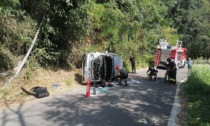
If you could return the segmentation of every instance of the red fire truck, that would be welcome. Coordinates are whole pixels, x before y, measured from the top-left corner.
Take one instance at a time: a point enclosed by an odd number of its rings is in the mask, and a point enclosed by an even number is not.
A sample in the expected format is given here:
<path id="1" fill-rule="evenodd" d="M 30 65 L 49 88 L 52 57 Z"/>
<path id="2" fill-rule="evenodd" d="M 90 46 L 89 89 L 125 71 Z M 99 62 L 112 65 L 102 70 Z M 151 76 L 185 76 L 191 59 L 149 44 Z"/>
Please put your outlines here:
<path id="1" fill-rule="evenodd" d="M 185 67 L 187 56 L 187 48 L 183 48 L 182 45 L 182 41 L 177 41 L 177 45 L 176 46 L 172 46 L 166 41 L 168 40 L 162 39 L 161 39 L 158 46 L 156 50 L 155 61 L 156 68 L 157 67 L 165 67 L 165 65 L 167 62 L 167 58 L 171 58 L 176 63 L 177 67 L 177 68 L 184 67 Z"/>

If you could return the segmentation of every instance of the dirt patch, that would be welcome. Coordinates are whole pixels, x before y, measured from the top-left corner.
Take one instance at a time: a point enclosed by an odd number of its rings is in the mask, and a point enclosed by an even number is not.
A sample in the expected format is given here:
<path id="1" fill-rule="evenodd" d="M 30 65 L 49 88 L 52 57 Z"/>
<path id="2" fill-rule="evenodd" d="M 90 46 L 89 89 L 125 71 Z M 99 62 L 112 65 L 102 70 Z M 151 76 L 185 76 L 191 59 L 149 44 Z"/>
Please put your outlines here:
<path id="1" fill-rule="evenodd" d="M 29 95 L 22 90 L 21 89 L 22 87 L 28 91 L 30 91 L 30 89 L 34 87 L 39 86 L 47 87 L 48 92 L 49 90 L 50 95 L 55 95 L 63 93 L 74 88 L 80 87 L 82 86 L 81 81 L 81 70 L 79 69 L 70 70 L 58 69 L 49 69 L 35 68 L 30 74 L 30 78 L 25 69 L 22 70 L 20 74 L 13 82 L 6 86 L 3 86 L 4 82 L 5 84 L 6 79 L 0 81 L 1 85 L 0 86 L 0 109 L 6 109 L 20 104 L 20 103 L 37 100 L 33 95 Z M 57 84 L 59 85 L 57 88 L 53 86 L 53 84 Z"/>

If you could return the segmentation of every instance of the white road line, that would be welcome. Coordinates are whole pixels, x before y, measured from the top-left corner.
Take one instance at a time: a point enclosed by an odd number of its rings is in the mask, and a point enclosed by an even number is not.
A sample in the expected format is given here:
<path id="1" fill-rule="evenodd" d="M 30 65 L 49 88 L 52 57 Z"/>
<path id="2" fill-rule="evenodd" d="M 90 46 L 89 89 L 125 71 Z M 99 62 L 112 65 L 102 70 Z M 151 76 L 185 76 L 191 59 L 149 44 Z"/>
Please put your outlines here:
<path id="1" fill-rule="evenodd" d="M 177 115 L 180 111 L 180 107 L 178 95 L 180 88 L 179 87 L 180 83 L 182 83 L 188 79 L 185 79 L 183 80 L 179 83 L 177 87 L 175 96 L 173 105 L 171 113 L 169 119 L 167 126 L 176 126 L 176 117 Z"/>

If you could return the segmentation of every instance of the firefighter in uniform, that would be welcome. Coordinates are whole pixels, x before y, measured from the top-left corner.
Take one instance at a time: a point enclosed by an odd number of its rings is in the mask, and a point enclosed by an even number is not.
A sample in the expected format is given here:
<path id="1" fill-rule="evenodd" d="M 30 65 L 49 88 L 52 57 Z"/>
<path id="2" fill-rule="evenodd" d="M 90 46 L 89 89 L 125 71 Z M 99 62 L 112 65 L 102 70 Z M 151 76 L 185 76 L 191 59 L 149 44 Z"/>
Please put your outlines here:
<path id="1" fill-rule="evenodd" d="M 123 80 L 125 81 L 125 86 L 128 86 L 127 81 L 128 76 L 128 72 L 123 68 L 120 68 L 120 66 L 117 66 L 117 70 L 119 70 L 117 75 L 116 78 L 118 79 L 119 83 L 119 85 L 121 85 Z"/>
<path id="2" fill-rule="evenodd" d="M 159 70 L 155 69 L 154 63 L 156 62 L 153 61 L 149 63 L 151 64 L 150 65 L 147 71 L 147 74 L 150 80 L 154 79 L 155 80 L 156 80 L 158 71 Z"/>
<path id="3" fill-rule="evenodd" d="M 169 82 L 170 78 L 169 80 L 169 74 L 170 68 L 168 63 L 166 64 L 165 65 L 166 69 L 165 78 L 165 82 Z"/>
<path id="4" fill-rule="evenodd" d="M 157 70 L 153 67 L 149 67 L 147 73 L 148 76 L 151 81 L 152 79 L 155 80 L 157 79 L 157 76 L 158 70 Z"/>
<path id="5" fill-rule="evenodd" d="M 177 70 L 175 62 L 170 58 L 167 58 L 168 65 L 169 69 L 168 71 L 169 81 L 170 84 L 176 85 L 176 76 Z"/>

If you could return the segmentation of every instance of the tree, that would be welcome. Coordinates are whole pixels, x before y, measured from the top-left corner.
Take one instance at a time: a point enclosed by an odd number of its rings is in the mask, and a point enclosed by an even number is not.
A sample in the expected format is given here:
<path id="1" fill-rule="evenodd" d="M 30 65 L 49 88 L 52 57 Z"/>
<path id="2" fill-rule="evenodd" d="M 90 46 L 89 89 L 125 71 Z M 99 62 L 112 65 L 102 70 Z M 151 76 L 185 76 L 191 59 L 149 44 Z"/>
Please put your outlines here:
<path id="1" fill-rule="evenodd" d="M 174 16 L 175 24 L 175 25 L 178 29 L 178 32 L 185 43 L 185 45 L 188 49 L 189 56 L 193 58 L 203 57 L 205 58 L 209 58 L 210 56 L 210 49 L 209 51 L 210 44 L 210 40 L 209 42 L 210 36 L 209 32 L 210 24 L 209 26 L 210 19 L 209 17 L 210 11 L 209 7 L 210 3 L 208 0 L 203 0 L 199 1 L 193 0 L 184 0 L 177 3 L 176 8 L 176 12 Z"/>
<path id="2" fill-rule="evenodd" d="M 34 53 L 39 62 L 43 65 L 49 65 L 66 63 L 68 55 L 72 53 L 72 48 L 80 45 L 87 35 L 89 31 L 88 29 L 89 25 L 89 19 L 85 6 L 84 7 L 85 3 L 83 0 L 50 0 L 42 1 L 20 0 L 21 2 L 21 7 L 27 11 L 31 16 L 34 20 L 40 21 L 40 18 L 45 15 L 46 19 L 43 26 L 41 33 L 40 38 L 36 47 L 37 47 L 34 51 Z"/>

